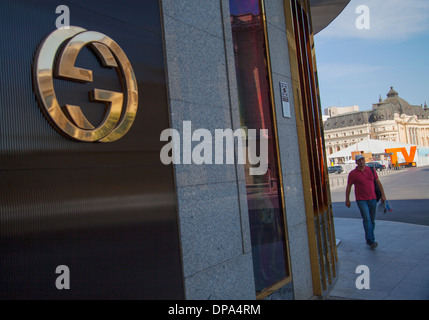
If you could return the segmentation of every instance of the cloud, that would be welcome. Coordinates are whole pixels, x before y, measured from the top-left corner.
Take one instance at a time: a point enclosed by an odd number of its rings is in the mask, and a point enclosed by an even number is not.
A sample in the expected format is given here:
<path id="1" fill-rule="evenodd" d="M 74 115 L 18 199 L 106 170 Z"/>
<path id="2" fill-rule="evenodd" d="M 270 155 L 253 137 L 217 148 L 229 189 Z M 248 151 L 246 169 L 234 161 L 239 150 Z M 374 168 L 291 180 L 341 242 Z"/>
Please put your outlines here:
<path id="1" fill-rule="evenodd" d="M 351 0 L 342 13 L 327 27 L 318 34 L 318 37 L 323 38 L 337 37 L 344 38 L 353 38 L 384 41 L 401 41 L 423 32 L 429 32 L 429 0 Z M 366 6 L 369 10 L 369 29 L 358 29 L 355 21 L 362 17 L 363 11 L 355 11 L 361 5 Z"/>

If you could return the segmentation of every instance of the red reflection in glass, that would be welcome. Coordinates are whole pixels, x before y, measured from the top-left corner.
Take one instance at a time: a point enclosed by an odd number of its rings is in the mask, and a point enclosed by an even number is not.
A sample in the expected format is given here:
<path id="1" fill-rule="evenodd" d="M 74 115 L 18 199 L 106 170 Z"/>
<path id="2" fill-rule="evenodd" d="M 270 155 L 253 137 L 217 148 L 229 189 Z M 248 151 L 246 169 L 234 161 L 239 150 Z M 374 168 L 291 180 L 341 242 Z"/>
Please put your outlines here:
<path id="1" fill-rule="evenodd" d="M 267 63 L 265 38 L 259 1 L 230 0 L 231 18 L 239 99 L 241 126 L 250 129 L 257 129 L 257 133 L 262 129 L 268 129 L 268 169 L 266 175 L 258 176 L 249 174 L 249 165 L 246 166 L 246 183 L 254 269 L 256 291 L 259 292 L 286 278 L 289 274 L 286 251 L 285 226 L 282 205 L 277 153 L 272 110 L 269 76 Z"/>

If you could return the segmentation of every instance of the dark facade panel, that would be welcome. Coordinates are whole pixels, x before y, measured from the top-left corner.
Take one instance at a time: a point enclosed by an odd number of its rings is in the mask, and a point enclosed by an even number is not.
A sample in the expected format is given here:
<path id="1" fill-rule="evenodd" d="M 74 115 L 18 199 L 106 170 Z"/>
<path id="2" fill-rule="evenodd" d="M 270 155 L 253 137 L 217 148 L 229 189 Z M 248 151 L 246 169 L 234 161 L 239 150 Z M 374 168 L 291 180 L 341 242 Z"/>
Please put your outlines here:
<path id="1" fill-rule="evenodd" d="M 159 1 L 124 2 L 86 1 L 68 1 L 71 25 L 102 33 L 115 40 L 126 54 L 134 70 L 138 88 L 138 111 L 131 129 L 119 140 L 109 143 L 78 142 L 61 135 L 51 124 L 42 112 L 35 93 L 32 70 L 37 51 L 44 38 L 55 30 L 56 6 L 63 4 L 59 1 L 2 1 L 0 5 L 0 22 L 2 30 L 0 51 L 0 299 L 61 299 L 65 298 L 112 299 L 183 299 L 183 281 L 177 219 L 177 203 L 172 166 L 166 166 L 161 163 L 159 153 L 163 145 L 159 138 L 162 130 L 170 127 L 167 102 Z M 123 75 L 113 69 L 102 67 L 99 60 L 89 49 L 83 48 L 75 65 L 93 71 L 93 81 L 85 83 L 54 78 L 54 87 L 60 105 L 68 104 L 79 105 L 87 119 L 95 125 L 102 120 L 107 110 L 105 104 L 90 102 L 88 92 L 96 88 L 118 92 L 123 90 Z M 55 281 L 61 275 L 54 272 L 59 265 L 66 265 L 70 271 L 70 289 L 58 290 Z"/>

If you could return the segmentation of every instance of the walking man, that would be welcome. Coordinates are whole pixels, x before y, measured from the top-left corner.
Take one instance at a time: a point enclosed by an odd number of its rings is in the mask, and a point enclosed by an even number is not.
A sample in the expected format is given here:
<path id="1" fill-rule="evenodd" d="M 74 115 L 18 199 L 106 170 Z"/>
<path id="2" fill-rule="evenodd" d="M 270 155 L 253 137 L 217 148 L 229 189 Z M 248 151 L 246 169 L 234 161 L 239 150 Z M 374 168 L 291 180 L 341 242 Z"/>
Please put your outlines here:
<path id="1" fill-rule="evenodd" d="M 349 173 L 346 191 L 346 198 L 345 205 L 350 208 L 351 204 L 349 197 L 352 185 L 355 185 L 355 198 L 363 220 L 363 224 L 365 232 L 365 238 L 367 243 L 373 250 L 378 244 L 375 240 L 374 230 L 375 226 L 375 217 L 377 204 L 374 181 L 377 183 L 382 195 L 381 196 L 382 201 L 386 200 L 383 187 L 380 181 L 379 181 L 377 173 L 365 165 L 365 159 L 363 155 L 356 155 L 355 159 L 357 167 Z"/>

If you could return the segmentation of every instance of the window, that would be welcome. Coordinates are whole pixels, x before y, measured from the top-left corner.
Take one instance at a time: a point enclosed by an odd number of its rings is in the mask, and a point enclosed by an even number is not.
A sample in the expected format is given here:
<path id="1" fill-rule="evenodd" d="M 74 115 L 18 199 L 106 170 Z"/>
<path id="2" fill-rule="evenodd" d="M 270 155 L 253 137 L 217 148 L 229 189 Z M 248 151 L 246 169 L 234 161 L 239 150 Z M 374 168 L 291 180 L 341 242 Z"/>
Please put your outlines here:
<path id="1" fill-rule="evenodd" d="M 286 240 L 285 219 L 285 211 L 281 189 L 281 176 L 277 155 L 277 147 L 273 108 L 271 98 L 271 88 L 267 57 L 265 35 L 265 28 L 263 20 L 262 5 L 260 1 L 237 0 L 230 0 L 230 8 L 236 72 L 239 96 L 240 119 L 242 125 L 250 129 L 268 129 L 269 147 L 268 172 L 262 176 L 252 176 L 246 169 L 246 184 L 255 282 L 256 293 L 260 294 L 290 277 L 290 271 Z"/>

